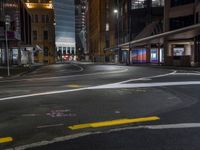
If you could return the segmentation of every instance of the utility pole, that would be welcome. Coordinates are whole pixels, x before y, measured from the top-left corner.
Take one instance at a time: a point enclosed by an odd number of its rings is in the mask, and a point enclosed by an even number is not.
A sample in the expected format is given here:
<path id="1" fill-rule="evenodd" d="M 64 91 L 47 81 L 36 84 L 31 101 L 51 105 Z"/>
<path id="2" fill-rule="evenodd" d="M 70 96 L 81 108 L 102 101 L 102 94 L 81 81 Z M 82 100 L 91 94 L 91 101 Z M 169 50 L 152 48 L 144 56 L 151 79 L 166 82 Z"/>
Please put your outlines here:
<path id="1" fill-rule="evenodd" d="M 10 56 L 8 44 L 8 35 L 7 34 L 8 28 L 10 25 L 10 17 L 11 16 L 7 15 L 5 17 L 5 37 L 6 45 L 7 59 L 7 75 L 10 76 L 10 60 L 9 62 Z"/>

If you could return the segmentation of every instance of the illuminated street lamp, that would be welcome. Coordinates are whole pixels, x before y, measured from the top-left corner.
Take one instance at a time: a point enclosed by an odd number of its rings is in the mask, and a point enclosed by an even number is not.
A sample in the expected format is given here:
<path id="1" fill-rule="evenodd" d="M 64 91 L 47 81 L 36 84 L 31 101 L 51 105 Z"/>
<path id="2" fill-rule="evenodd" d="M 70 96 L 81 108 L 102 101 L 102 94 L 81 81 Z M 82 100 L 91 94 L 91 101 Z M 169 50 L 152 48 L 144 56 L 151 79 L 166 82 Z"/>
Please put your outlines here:
<path id="1" fill-rule="evenodd" d="M 118 9 L 114 9 L 113 13 L 114 12 L 116 14 L 118 14 Z"/>
<path id="2" fill-rule="evenodd" d="M 119 41 L 119 9 L 118 11 L 119 7 L 118 6 L 118 9 L 114 9 L 113 11 L 115 15 L 116 13 L 117 21 L 117 42 L 118 56 L 118 61 L 120 64 L 120 54 Z M 119 2 L 119 0 L 117 5 L 119 6 Z"/>

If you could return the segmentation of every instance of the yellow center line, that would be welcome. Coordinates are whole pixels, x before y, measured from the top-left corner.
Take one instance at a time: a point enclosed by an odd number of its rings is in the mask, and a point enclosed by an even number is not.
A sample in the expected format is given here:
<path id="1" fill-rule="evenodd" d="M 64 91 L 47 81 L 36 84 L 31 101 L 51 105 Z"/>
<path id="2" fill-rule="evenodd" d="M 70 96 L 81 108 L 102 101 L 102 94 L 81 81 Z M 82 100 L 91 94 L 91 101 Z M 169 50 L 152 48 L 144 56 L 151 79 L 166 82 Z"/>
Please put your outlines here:
<path id="1" fill-rule="evenodd" d="M 67 86 L 67 87 L 72 88 L 80 88 L 81 86 L 77 84 L 70 84 L 68 85 Z"/>
<path id="2" fill-rule="evenodd" d="M 3 137 L 5 138 L 0 138 L 0 144 L 5 143 L 12 142 L 13 140 L 13 138 L 11 137 Z"/>
<path id="3" fill-rule="evenodd" d="M 108 121 L 98 122 L 83 124 L 75 125 L 67 127 L 72 130 L 75 130 L 89 128 L 97 128 L 111 126 L 121 125 L 125 124 L 136 123 L 144 122 L 153 121 L 159 120 L 160 118 L 156 116 L 151 116 L 153 117 L 136 118 L 132 119 L 124 119 L 114 120 Z"/>

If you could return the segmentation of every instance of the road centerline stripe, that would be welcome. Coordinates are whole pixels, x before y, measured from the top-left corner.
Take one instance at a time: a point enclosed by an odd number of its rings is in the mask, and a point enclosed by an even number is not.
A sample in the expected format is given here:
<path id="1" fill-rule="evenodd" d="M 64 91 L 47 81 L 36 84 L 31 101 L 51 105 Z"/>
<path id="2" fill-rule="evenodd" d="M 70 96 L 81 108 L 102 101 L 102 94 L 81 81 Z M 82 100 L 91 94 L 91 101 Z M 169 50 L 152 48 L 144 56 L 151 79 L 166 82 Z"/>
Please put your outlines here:
<path id="1" fill-rule="evenodd" d="M 68 128 L 72 130 L 76 130 L 90 128 L 97 128 L 111 126 L 121 125 L 134 123 L 138 123 L 152 121 L 160 120 L 160 118 L 156 116 L 152 116 L 150 117 L 139 118 L 129 119 L 124 119 L 114 120 L 108 121 L 98 122 L 90 123 L 75 125 L 69 126 Z"/>
<path id="2" fill-rule="evenodd" d="M 5 143 L 12 142 L 13 140 L 13 138 L 11 137 L 3 137 L 5 138 L 0 138 L 0 144 Z"/>

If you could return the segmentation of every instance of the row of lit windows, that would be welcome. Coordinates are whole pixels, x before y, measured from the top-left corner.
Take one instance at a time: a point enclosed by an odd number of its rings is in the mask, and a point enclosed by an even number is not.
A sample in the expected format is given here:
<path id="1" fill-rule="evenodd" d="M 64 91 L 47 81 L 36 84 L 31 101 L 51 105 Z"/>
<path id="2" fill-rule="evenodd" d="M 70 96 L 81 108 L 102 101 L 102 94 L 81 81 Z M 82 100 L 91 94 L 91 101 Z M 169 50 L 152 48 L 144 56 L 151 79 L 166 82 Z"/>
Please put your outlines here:
<path id="1" fill-rule="evenodd" d="M 59 51 L 63 51 L 61 50 L 66 51 L 67 50 L 68 51 L 76 49 L 73 47 L 58 47 L 57 50 Z"/>
<path id="2" fill-rule="evenodd" d="M 148 2 L 147 1 L 149 0 L 132 0 L 131 3 L 131 5 L 132 9 L 136 9 L 145 8 L 146 7 Z M 152 0 L 152 2 L 151 6 L 154 7 L 159 7 L 164 6 L 164 0 Z"/>
<path id="3" fill-rule="evenodd" d="M 71 54 L 75 54 L 75 48 L 73 47 L 57 47 L 58 54 L 59 52 L 61 56 L 62 53 L 62 55 Z"/>

